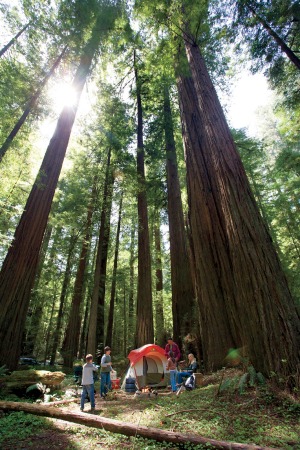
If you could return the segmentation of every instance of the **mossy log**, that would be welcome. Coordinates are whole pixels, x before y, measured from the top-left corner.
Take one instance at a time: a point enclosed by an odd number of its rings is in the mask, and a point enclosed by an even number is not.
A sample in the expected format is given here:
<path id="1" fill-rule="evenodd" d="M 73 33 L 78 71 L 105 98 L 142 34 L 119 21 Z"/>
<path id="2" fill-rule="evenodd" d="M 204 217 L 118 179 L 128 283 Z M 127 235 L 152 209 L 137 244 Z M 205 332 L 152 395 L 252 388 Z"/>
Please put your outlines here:
<path id="1" fill-rule="evenodd" d="M 209 445 L 216 449 L 235 450 L 277 450 L 266 447 L 222 441 L 207 438 L 196 435 L 186 434 L 142 426 L 125 422 L 84 413 L 67 411 L 63 409 L 52 407 L 47 407 L 40 405 L 34 405 L 27 403 L 10 402 L 0 401 L 0 410 L 5 411 L 23 411 L 31 414 L 63 420 L 80 424 L 90 427 L 103 429 L 110 432 L 122 434 L 128 436 L 140 436 L 144 438 L 155 440 L 159 442 L 171 442 L 177 444 L 182 444 L 187 443 Z"/>
<path id="2" fill-rule="evenodd" d="M 7 387 L 12 389 L 15 388 L 22 389 L 37 383 L 41 383 L 47 386 L 57 386 L 61 384 L 65 377 L 65 374 L 62 372 L 53 372 L 42 370 L 36 370 L 32 369 L 30 370 L 26 370 L 16 371 L 12 372 L 10 376 L 8 376 L 3 380 L 3 384 Z"/>

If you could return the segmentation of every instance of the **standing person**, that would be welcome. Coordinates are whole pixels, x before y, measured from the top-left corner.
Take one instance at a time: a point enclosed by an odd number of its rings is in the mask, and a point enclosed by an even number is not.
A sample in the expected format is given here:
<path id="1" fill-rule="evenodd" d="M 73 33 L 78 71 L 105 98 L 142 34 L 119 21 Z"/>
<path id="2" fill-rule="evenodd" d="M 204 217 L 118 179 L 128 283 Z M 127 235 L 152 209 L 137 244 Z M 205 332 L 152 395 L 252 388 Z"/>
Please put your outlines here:
<path id="1" fill-rule="evenodd" d="M 111 348 L 107 346 L 104 349 L 104 354 L 101 359 L 101 377 L 100 394 L 101 398 L 104 398 L 111 387 L 110 373 L 113 369 L 112 368 L 111 355 L 110 357 L 111 352 Z"/>
<path id="2" fill-rule="evenodd" d="M 93 357 L 90 353 L 86 357 L 86 364 L 84 364 L 82 374 L 82 388 L 83 386 L 81 397 L 81 403 L 80 410 L 83 411 L 84 409 L 84 403 L 87 395 L 89 396 L 91 405 L 91 412 L 95 412 L 95 407 L 94 384 L 94 372 L 98 372 L 97 367 L 93 363 Z"/>
<path id="3" fill-rule="evenodd" d="M 176 383 L 176 373 L 177 375 L 176 364 L 177 366 L 176 360 L 172 351 L 169 352 L 169 357 L 167 361 L 166 369 L 170 371 L 170 379 L 172 392 L 176 392 L 177 388 Z"/>
<path id="4" fill-rule="evenodd" d="M 184 377 L 188 377 L 194 373 L 196 372 L 198 366 L 195 356 L 194 358 L 194 354 L 190 353 L 188 356 L 188 359 L 189 365 L 181 371 L 177 373 L 177 380 L 178 384 L 179 384 L 183 383 L 183 379 Z"/>
<path id="5" fill-rule="evenodd" d="M 180 357 L 180 351 L 178 345 L 174 342 L 172 337 L 170 337 L 167 339 L 167 343 L 165 347 L 165 355 L 168 359 L 169 355 L 170 350 L 171 351 L 173 352 L 176 363 L 179 361 Z"/>

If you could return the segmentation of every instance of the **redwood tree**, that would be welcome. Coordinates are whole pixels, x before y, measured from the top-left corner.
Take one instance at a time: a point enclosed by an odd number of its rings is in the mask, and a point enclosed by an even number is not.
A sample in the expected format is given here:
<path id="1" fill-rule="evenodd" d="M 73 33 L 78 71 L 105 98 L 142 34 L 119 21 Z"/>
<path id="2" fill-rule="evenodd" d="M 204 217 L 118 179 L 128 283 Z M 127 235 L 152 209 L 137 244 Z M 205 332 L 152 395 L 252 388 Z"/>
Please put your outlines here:
<path id="1" fill-rule="evenodd" d="M 33 285 L 38 263 L 39 254 L 55 190 L 65 155 L 78 106 L 70 107 L 66 106 L 60 114 L 54 134 L 50 142 L 36 179 L 27 201 L 25 208 L 15 233 L 13 241 L 5 259 L 0 274 L 0 307 L 1 311 L 0 324 L 0 364 L 12 369 L 16 368 L 19 356 L 26 315 L 28 308 L 31 290 Z M 85 47 L 72 85 L 78 94 L 78 101 L 88 75 L 93 58 L 98 47 L 100 38 L 98 24 L 96 22 L 90 39 Z"/>
<path id="2" fill-rule="evenodd" d="M 193 88 L 181 92 L 183 122 L 185 135 L 190 227 L 194 249 L 197 282 L 199 291 L 202 330 L 206 335 L 203 344 L 206 354 L 206 362 L 219 367 L 223 363 L 220 352 L 209 354 L 206 348 L 211 322 L 217 331 L 217 335 L 211 336 L 210 341 L 224 340 L 222 322 L 231 330 L 225 334 L 228 338 L 228 348 L 232 337 L 234 344 L 242 347 L 256 369 L 268 375 L 272 373 L 295 375 L 300 361 L 300 320 L 270 236 L 260 214 L 249 185 L 247 178 L 205 63 L 195 39 L 187 28 L 184 34 L 184 43 L 189 66 L 192 74 Z M 219 322 L 222 317 L 226 319 Z M 193 135 L 189 132 L 193 129 Z"/>
<path id="3" fill-rule="evenodd" d="M 188 243 L 184 225 L 184 220 L 181 196 L 181 191 L 178 172 L 177 156 L 174 135 L 174 131 L 168 87 L 165 84 L 164 93 L 164 129 L 165 137 L 166 159 L 168 197 L 168 208 L 170 243 L 171 271 L 172 293 L 173 331 L 174 340 L 181 346 L 184 337 L 193 331 L 195 320 L 195 296 L 192 279 L 187 247 Z"/>
<path id="4" fill-rule="evenodd" d="M 136 59 L 136 52 L 134 52 L 134 64 L 136 85 L 137 105 L 137 168 L 138 190 L 137 196 L 138 204 L 138 276 L 136 332 L 135 340 L 136 348 L 149 343 L 153 343 L 154 337 L 153 319 L 152 296 L 151 263 L 149 233 L 148 214 L 145 171 L 143 133 L 143 120 L 142 99 L 141 92 L 142 82 L 138 72 L 138 65 Z"/>

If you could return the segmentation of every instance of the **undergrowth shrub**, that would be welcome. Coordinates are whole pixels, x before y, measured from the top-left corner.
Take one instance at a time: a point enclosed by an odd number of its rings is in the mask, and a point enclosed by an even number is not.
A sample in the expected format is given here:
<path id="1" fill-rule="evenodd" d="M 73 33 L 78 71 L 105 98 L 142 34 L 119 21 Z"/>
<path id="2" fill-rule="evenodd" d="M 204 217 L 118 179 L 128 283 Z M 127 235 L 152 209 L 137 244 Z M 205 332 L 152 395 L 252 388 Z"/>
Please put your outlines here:
<path id="1" fill-rule="evenodd" d="M 8 440 L 20 440 L 36 434 L 41 427 L 46 428 L 51 428 L 52 424 L 48 421 L 46 419 L 27 414 L 23 412 L 13 412 L 8 414 L 1 418 L 0 437 L 0 445 Z"/>
<path id="2" fill-rule="evenodd" d="M 218 390 L 218 394 L 225 391 L 231 391 L 232 393 L 238 391 L 239 394 L 243 394 L 248 388 L 252 388 L 258 386 L 262 386 L 266 384 L 266 381 L 264 377 L 260 372 L 256 372 L 255 368 L 252 366 L 248 366 L 245 373 L 240 376 L 237 376 L 233 378 L 229 379 L 222 380 Z"/>

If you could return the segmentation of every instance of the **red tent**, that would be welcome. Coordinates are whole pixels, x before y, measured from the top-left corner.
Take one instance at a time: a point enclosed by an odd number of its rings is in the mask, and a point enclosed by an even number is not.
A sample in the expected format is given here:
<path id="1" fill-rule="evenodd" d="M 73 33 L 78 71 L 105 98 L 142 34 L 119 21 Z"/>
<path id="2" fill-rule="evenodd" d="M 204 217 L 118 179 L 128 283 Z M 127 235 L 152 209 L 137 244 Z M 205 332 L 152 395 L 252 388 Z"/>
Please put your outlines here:
<path id="1" fill-rule="evenodd" d="M 133 350 L 129 353 L 128 358 L 130 361 L 130 366 L 125 376 L 123 385 L 126 387 L 126 379 L 135 379 L 136 386 L 141 389 L 145 386 L 167 386 L 169 382 L 169 372 L 166 373 L 166 369 L 167 359 L 163 348 L 154 344 L 147 344 L 139 348 Z"/>

